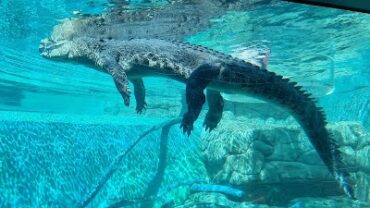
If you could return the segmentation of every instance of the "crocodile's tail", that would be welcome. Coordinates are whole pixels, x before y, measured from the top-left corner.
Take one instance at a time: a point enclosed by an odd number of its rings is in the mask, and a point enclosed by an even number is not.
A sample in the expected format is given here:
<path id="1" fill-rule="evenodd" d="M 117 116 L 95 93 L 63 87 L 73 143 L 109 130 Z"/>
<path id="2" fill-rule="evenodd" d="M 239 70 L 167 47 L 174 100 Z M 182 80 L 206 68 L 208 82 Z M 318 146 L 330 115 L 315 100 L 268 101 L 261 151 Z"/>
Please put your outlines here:
<path id="1" fill-rule="evenodd" d="M 309 139 L 323 161 L 339 183 L 341 187 L 347 195 L 354 199 L 354 195 L 353 190 L 348 180 L 349 174 L 346 169 L 341 156 L 341 153 L 333 137 L 325 127 L 327 123 L 326 120 L 325 115 L 321 108 L 317 107 L 315 101 L 310 94 L 301 89 L 296 82 L 292 82 L 272 72 L 258 68 L 258 67 L 245 62 L 228 64 L 222 71 L 220 79 L 229 83 L 241 83 L 242 89 L 246 89 L 248 93 L 274 102 L 289 110 L 303 128 Z"/>

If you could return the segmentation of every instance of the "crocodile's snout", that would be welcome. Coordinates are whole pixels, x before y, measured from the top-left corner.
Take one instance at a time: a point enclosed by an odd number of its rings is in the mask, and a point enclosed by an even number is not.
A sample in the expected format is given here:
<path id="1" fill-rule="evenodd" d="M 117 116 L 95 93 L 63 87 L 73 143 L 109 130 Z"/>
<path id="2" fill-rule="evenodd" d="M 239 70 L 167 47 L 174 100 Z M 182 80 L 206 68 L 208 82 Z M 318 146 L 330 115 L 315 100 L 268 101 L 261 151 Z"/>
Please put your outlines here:
<path id="1" fill-rule="evenodd" d="M 50 57 L 49 54 L 50 49 L 51 45 L 55 43 L 54 41 L 53 41 L 49 38 L 45 38 L 40 41 L 39 49 L 39 53 L 44 57 Z"/>
<path id="2" fill-rule="evenodd" d="M 45 38 L 40 41 L 39 49 L 40 55 L 46 58 L 60 58 L 65 56 L 68 55 L 70 49 L 68 43 L 68 41 L 56 41 L 50 38 Z"/>

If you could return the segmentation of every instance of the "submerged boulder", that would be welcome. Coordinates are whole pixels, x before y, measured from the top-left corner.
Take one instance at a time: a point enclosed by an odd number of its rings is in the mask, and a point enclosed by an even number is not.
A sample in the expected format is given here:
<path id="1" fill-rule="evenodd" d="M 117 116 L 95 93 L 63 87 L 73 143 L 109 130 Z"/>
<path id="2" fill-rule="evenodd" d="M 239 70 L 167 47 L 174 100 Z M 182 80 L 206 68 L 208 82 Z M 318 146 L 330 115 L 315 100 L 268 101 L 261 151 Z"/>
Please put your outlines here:
<path id="1" fill-rule="evenodd" d="M 195 193 L 190 195 L 184 203 L 184 204 L 177 207 L 182 208 L 196 208 L 200 207 L 205 208 L 203 207 L 216 208 L 274 208 L 274 207 L 266 205 L 262 205 L 253 204 L 250 202 L 236 202 L 227 198 L 225 195 L 218 193 Z"/>
<path id="2" fill-rule="evenodd" d="M 182 205 L 175 207 L 182 208 L 202 208 L 206 207 L 215 208 L 287 208 L 321 208 L 344 207 L 369 207 L 368 203 L 357 201 L 353 201 L 345 197 L 339 197 L 313 198 L 308 197 L 302 198 L 297 198 L 290 201 L 287 205 L 283 206 L 277 206 L 255 203 L 262 198 L 260 198 L 250 202 L 237 202 L 232 200 L 221 194 L 217 193 L 192 193 Z"/>
<path id="3" fill-rule="evenodd" d="M 300 127 L 291 118 L 281 121 L 254 119 L 248 119 L 241 117 L 233 117 L 232 113 L 225 112 L 225 116 L 215 130 L 208 134 L 202 134 L 201 145 L 202 156 L 210 178 L 213 184 L 226 184 L 240 188 L 247 193 L 246 200 L 252 200 L 263 196 L 264 203 L 279 205 L 288 203 L 291 199 L 299 197 L 315 197 L 343 195 L 337 183 L 324 164 Z M 367 132 L 358 123 L 350 122 L 339 122 L 329 126 L 343 152 L 344 161 L 348 164 L 349 171 L 357 179 L 362 178 L 369 174 L 369 152 L 370 143 Z M 364 200 L 368 200 L 363 190 L 369 184 L 361 184 L 368 180 L 362 179 L 364 182 L 357 181 L 355 194 Z M 358 174 L 364 174 L 361 178 Z"/>
<path id="4" fill-rule="evenodd" d="M 352 174 L 356 181 L 355 192 L 357 198 L 363 201 L 370 202 L 370 134 L 360 123 L 356 122 L 337 122 L 329 125 L 329 129 L 331 129 L 334 136 L 340 146 L 343 153 L 343 159 L 347 165 L 348 171 Z"/>

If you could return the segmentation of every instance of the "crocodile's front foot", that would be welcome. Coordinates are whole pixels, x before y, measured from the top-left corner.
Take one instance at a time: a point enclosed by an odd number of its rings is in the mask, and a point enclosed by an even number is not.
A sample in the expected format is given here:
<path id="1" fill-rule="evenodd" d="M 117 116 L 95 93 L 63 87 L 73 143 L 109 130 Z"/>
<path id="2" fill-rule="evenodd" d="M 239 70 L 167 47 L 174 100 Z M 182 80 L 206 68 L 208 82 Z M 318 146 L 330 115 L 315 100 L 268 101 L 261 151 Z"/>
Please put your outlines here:
<path id="1" fill-rule="evenodd" d="M 136 112 L 139 114 L 144 113 L 142 112 L 146 109 L 145 94 L 145 88 L 143 80 L 141 79 L 136 78 L 131 80 L 133 84 L 134 88 L 134 94 L 136 102 Z"/>
<path id="2" fill-rule="evenodd" d="M 130 104 L 130 100 L 129 91 L 126 96 L 125 94 L 123 97 L 123 98 L 125 106 L 129 106 Z"/>
<path id="3" fill-rule="evenodd" d="M 185 113 L 182 120 L 180 127 L 180 128 L 184 129 L 183 130 L 184 135 L 185 133 L 189 136 L 190 136 L 192 129 L 193 131 L 193 126 L 194 120 L 193 120 L 191 115 L 189 113 Z"/>
<path id="4" fill-rule="evenodd" d="M 217 127 L 217 126 L 219 122 L 216 117 L 212 118 L 212 116 L 211 116 L 207 114 L 207 115 L 204 121 L 203 126 L 205 129 L 205 130 L 210 132 Z"/>
<path id="5" fill-rule="evenodd" d="M 129 81 L 127 76 L 126 73 L 120 70 L 120 66 L 118 66 L 113 63 L 108 63 L 110 64 L 105 64 L 105 68 L 106 67 L 108 72 L 113 78 L 115 84 L 124 101 L 125 106 L 129 106 L 130 102 L 130 96 Z"/>
<path id="6" fill-rule="evenodd" d="M 141 114 L 146 110 L 146 106 L 147 106 L 146 102 L 143 103 L 139 105 L 138 103 L 136 107 L 137 114 Z"/>

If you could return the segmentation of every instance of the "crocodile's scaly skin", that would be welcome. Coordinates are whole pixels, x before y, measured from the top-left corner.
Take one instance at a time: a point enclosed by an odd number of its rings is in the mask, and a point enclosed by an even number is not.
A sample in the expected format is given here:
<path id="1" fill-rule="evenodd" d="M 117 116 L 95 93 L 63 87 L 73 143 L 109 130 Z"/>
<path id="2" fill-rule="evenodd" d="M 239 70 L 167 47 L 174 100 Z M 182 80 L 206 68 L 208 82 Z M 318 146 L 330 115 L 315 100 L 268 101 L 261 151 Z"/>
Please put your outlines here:
<path id="1" fill-rule="evenodd" d="M 81 60 L 95 64 L 99 69 L 111 74 L 119 91 L 128 106 L 130 93 L 128 89 L 128 79 L 139 79 L 144 76 L 161 75 L 187 83 L 187 93 L 188 111 L 184 115 L 182 125 L 184 132 L 191 133 L 193 123 L 197 118 L 205 99 L 204 90 L 207 86 L 213 90 L 246 94 L 275 103 L 290 111 L 303 128 L 315 148 L 324 162 L 337 179 L 345 192 L 354 199 L 352 188 L 348 181 L 348 174 L 342 162 L 341 154 L 334 140 L 325 127 L 326 121 L 323 111 L 317 107 L 314 100 L 295 83 L 276 74 L 243 61 L 206 48 L 186 43 L 172 42 L 156 39 L 135 39 L 123 41 L 104 39 L 77 38 L 70 41 L 55 42 L 52 38 L 43 40 L 40 47 L 41 54 L 46 57 L 64 60 Z"/>

